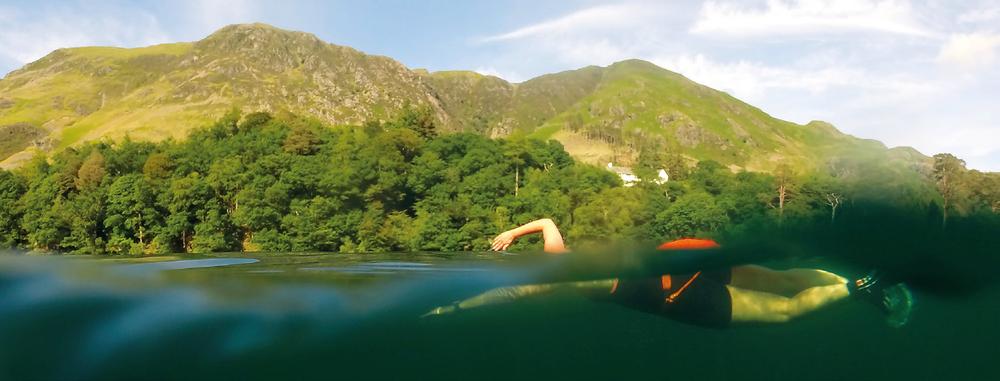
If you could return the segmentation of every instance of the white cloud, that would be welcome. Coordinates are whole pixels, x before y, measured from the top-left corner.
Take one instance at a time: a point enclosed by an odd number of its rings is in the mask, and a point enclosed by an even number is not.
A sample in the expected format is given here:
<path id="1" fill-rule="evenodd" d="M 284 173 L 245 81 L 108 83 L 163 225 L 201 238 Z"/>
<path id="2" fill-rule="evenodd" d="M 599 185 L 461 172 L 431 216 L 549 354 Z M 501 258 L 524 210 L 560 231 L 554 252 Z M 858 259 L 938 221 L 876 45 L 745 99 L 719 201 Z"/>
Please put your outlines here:
<path id="1" fill-rule="evenodd" d="M 478 67 L 473 71 L 483 75 L 494 76 L 503 79 L 509 82 L 516 83 L 525 80 L 524 78 L 516 73 L 507 71 L 502 72 L 494 67 L 492 66 L 487 66 L 485 67 Z"/>
<path id="2" fill-rule="evenodd" d="M 914 13 L 908 4 L 894 1 L 846 0 L 796 0 L 787 2 L 782 0 L 769 0 L 765 9 L 750 9 L 739 5 L 711 1 L 704 4 L 698 17 L 690 31 L 696 34 L 710 34 L 736 37 L 770 35 L 800 36 L 835 32 L 868 31 L 917 36 L 930 36 L 934 33 L 917 23 Z"/>
<path id="3" fill-rule="evenodd" d="M 29 14 L 12 9 L 0 9 L 0 20 L 4 21 L 0 27 L 0 56 L 23 65 L 38 59 L 56 49 L 69 47 L 105 45 L 130 47 L 151 45 L 171 41 L 161 28 L 158 19 L 150 13 L 133 10 L 109 12 L 88 12 L 71 6 L 47 8 L 44 13 Z"/>
<path id="4" fill-rule="evenodd" d="M 956 34 L 952 35 L 941 49 L 937 58 L 940 63 L 952 64 L 964 69 L 976 69 L 989 67 L 996 61 L 997 55 L 996 49 L 1000 46 L 1000 35 L 988 33 L 972 33 L 968 34 Z"/>

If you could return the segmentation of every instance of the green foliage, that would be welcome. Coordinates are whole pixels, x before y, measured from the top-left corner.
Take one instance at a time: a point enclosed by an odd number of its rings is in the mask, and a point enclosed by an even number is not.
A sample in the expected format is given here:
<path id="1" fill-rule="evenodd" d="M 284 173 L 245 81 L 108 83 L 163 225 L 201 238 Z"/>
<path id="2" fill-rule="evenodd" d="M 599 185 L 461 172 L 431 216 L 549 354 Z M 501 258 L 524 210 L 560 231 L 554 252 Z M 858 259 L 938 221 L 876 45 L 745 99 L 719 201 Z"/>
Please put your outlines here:
<path id="1" fill-rule="evenodd" d="M 118 177 L 109 187 L 107 201 L 107 219 L 103 222 L 110 237 L 118 240 L 127 239 L 136 240 L 139 245 L 144 245 L 150 238 L 153 228 L 160 225 L 162 218 L 155 206 L 156 195 L 153 188 L 141 174 L 133 173 Z"/>
<path id="2" fill-rule="evenodd" d="M 724 210 L 718 206 L 713 197 L 705 193 L 693 193 L 680 198 L 667 209 L 657 214 L 653 223 L 653 230 L 665 238 L 672 239 L 687 237 L 694 237 L 718 231 L 730 221 Z"/>
<path id="3" fill-rule="evenodd" d="M 993 216 L 1000 213 L 1000 174 L 994 173 L 984 173 L 973 170 L 967 170 L 964 161 L 950 154 L 943 153 L 933 156 L 933 171 L 931 175 L 934 181 L 942 201 L 941 209 L 942 225 L 946 226 L 951 215 L 956 213 L 960 215 L 979 214 Z"/>
<path id="4" fill-rule="evenodd" d="M 106 174 L 106 164 L 104 156 L 99 150 L 94 150 L 82 164 L 77 174 L 76 185 L 77 189 L 91 189 L 100 185 Z"/>
<path id="5" fill-rule="evenodd" d="M 411 130 L 417 133 L 422 139 L 430 139 L 437 136 L 435 116 L 429 107 L 422 107 L 416 108 L 408 104 L 402 111 L 400 115 L 390 124 L 390 128 L 402 128 Z"/>
<path id="6" fill-rule="evenodd" d="M 185 141 L 97 143 L 65 150 L 48 161 L 39 157 L 15 173 L 0 171 L 0 245 L 76 253 L 137 255 L 151 253 L 241 251 L 317 251 L 372 252 L 429 250 L 454 251 L 489 249 L 489 239 L 500 232 L 544 216 L 557 221 L 573 248 L 612 244 L 618 241 L 660 241 L 687 236 L 710 236 L 756 221 L 776 221 L 781 186 L 786 187 L 781 209 L 785 224 L 814 221 L 839 224 L 833 213 L 856 219 L 864 193 L 851 180 L 823 173 L 797 174 L 790 169 L 772 175 L 749 172 L 734 173 L 716 161 L 703 161 L 690 170 L 678 154 L 649 152 L 640 158 L 639 171 L 672 167 L 671 180 L 663 184 L 647 180 L 627 189 L 611 171 L 575 162 L 558 142 L 519 138 L 494 140 L 470 133 L 436 135 L 430 113 L 413 108 L 396 120 L 333 128 L 293 115 L 247 114 L 234 109 L 213 124 L 195 132 Z M 997 202 L 997 176 L 961 170 L 955 173 L 967 191 L 951 210 L 973 210 L 995 217 Z M 944 210 L 922 202 L 912 209 L 937 218 Z M 517 241 L 514 250 L 537 249 L 537 236 Z M 851 203 L 828 204 L 831 193 Z"/>
<path id="7" fill-rule="evenodd" d="M 574 223 L 569 231 L 569 236 L 578 240 L 580 245 L 601 245 L 632 237 L 635 233 L 635 218 L 642 206 L 641 201 L 641 194 L 630 189 L 618 187 L 605 190 L 581 207 L 576 209 L 574 215 Z"/>
<path id="8" fill-rule="evenodd" d="M 4 170 L 0 170 L 0 248 L 7 248 L 15 246 L 21 241 L 23 234 L 20 228 L 19 223 L 21 217 L 17 205 L 18 201 L 26 191 L 26 186 L 24 180 L 18 176 L 10 172 Z"/>
<path id="9" fill-rule="evenodd" d="M 31 248 L 46 251 L 57 249 L 59 244 L 68 233 L 68 227 L 59 216 L 59 209 L 65 189 L 59 181 L 61 174 L 54 172 L 44 177 L 37 178 L 31 182 L 28 190 L 19 201 L 19 210 L 22 215 L 20 227 L 25 234 L 22 240 Z M 55 170 L 56 166 L 49 169 Z"/>
<path id="10" fill-rule="evenodd" d="M 155 180 L 160 180 L 169 178 L 171 176 L 172 168 L 172 163 L 170 157 L 164 153 L 156 153 L 149 156 L 143 166 L 142 172 L 148 179 Z"/>

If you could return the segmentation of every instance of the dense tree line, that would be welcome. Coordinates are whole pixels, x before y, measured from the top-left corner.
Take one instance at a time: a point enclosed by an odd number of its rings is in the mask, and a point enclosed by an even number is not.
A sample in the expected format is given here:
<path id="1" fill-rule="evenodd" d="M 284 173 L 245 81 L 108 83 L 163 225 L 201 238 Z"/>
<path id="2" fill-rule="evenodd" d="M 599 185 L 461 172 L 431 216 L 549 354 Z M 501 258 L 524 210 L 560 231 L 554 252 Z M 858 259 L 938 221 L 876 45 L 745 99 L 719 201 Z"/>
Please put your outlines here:
<path id="1" fill-rule="evenodd" d="M 960 215 L 994 213 L 1000 213 L 1000 174 L 992 173 L 986 173 L 975 170 L 968 170 L 965 166 L 965 162 L 947 153 L 934 155 L 933 179 L 940 193 L 942 201 L 942 224 L 947 226 L 948 216 L 955 213 Z"/>
<path id="2" fill-rule="evenodd" d="M 426 110 L 408 109 L 397 120 L 331 128 L 312 120 L 288 114 L 230 112 L 210 126 L 197 130 L 184 141 L 146 142 L 100 142 L 65 150 L 50 158 L 41 156 L 16 171 L 0 171 L 0 245 L 38 250 L 96 254 L 125 254 L 236 251 L 337 251 L 346 252 L 486 250 L 491 237 L 502 231 L 543 216 L 555 219 L 575 247 L 621 240 L 655 241 L 714 232 L 754 221 L 837 221 L 852 188 L 831 177 L 788 173 L 735 173 L 711 160 L 689 167 L 680 155 L 653 151 L 643 153 L 635 170 L 638 176 L 652 181 L 658 168 L 667 168 L 673 180 L 661 185 L 649 180 L 627 189 L 614 174 L 600 168 L 575 162 L 556 141 L 490 139 L 474 134 L 437 135 L 433 118 Z M 525 249 L 534 243 L 530 238 L 514 249 Z M 945 197 L 944 212 L 953 207 Z"/>

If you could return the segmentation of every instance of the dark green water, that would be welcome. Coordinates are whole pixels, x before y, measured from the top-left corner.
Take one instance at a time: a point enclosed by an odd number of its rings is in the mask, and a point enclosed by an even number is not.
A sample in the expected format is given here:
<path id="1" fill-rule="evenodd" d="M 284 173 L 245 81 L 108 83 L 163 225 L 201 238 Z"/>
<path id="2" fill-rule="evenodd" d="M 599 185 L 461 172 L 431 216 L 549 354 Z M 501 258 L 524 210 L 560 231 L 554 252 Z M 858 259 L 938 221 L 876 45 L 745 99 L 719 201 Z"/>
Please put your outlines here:
<path id="1" fill-rule="evenodd" d="M 529 263 L 494 254 L 434 253 L 382 255 L 280 255 L 199 257 L 173 258 L 187 261 L 138 264 L 73 258 L 0 257 L 0 380 L 41 379 L 589 379 L 831 380 L 866 379 L 928 380 L 993 378 L 1000 355 L 1000 291 L 995 286 L 945 298 L 917 291 L 918 304 L 909 324 L 899 330 L 888 326 L 874 307 L 850 299 L 789 324 L 703 328 L 566 293 L 421 319 L 430 308 L 477 294 L 494 286 L 525 281 Z M 820 261 L 777 264 L 840 270 Z"/>

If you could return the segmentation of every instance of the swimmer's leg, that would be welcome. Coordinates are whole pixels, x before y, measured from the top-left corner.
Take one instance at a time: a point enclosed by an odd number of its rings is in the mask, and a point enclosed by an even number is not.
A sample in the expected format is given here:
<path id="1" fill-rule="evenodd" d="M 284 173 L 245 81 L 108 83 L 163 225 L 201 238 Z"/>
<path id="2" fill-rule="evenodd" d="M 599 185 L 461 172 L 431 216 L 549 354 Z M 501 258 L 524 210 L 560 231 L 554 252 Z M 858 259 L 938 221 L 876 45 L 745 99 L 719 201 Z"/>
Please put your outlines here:
<path id="1" fill-rule="evenodd" d="M 803 291 L 814 287 L 845 284 L 849 280 L 836 274 L 818 269 L 803 269 L 799 268 L 786 270 L 776 270 L 756 265 L 745 265 L 732 267 L 732 276 L 731 285 L 741 289 L 758 291 L 790 297 L 794 296 Z"/>
<path id="2" fill-rule="evenodd" d="M 547 284 L 525 285 L 497 288 L 471 298 L 460 301 L 457 306 L 463 309 L 475 308 L 483 306 L 510 302 L 527 297 L 532 296 L 549 293 L 554 291 L 571 289 L 583 292 L 594 292 L 609 293 L 614 280 L 598 280 L 596 281 L 570 282 Z"/>
<path id="3" fill-rule="evenodd" d="M 451 313 L 462 310 L 512 302 L 523 298 L 550 293 L 559 290 L 570 289 L 590 294 L 603 293 L 609 293 L 613 284 L 614 279 L 578 282 L 571 282 L 547 284 L 524 285 L 496 288 L 470 298 L 445 306 L 437 307 L 424 315 L 437 315 Z"/>
<path id="4" fill-rule="evenodd" d="M 496 288 L 475 296 L 458 302 L 457 305 L 460 309 L 469 309 L 489 305 L 507 303 L 530 296 L 548 293 L 553 291 L 557 288 L 558 284 L 539 284 L 537 285 L 524 285 Z"/>
<path id="5" fill-rule="evenodd" d="M 744 289 L 732 286 L 727 286 L 731 297 L 732 305 L 732 322 L 785 322 L 821 308 L 837 301 L 847 298 L 850 294 L 846 284 L 835 284 L 809 288 L 800 292 L 792 297 L 787 297 L 766 292 Z"/>

